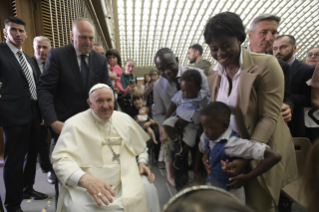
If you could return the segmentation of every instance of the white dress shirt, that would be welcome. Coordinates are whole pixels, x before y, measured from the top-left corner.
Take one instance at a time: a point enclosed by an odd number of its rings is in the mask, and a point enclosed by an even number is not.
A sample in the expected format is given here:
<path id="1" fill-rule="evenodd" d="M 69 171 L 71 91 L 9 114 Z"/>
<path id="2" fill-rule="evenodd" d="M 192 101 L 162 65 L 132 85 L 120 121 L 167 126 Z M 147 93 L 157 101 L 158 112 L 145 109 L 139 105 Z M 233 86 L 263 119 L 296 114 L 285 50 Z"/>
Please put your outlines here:
<path id="1" fill-rule="evenodd" d="M 75 48 L 77 59 L 80 71 L 81 73 L 81 55 L 84 55 L 82 53 Z M 86 54 L 87 58 L 86 56 L 85 61 L 87 65 L 88 68 L 89 66 L 89 54 Z"/>
<path id="2" fill-rule="evenodd" d="M 228 81 L 225 68 L 224 68 L 218 63 L 214 68 L 214 70 L 218 71 L 218 72 L 221 77 L 220 85 L 217 96 L 216 101 L 222 102 L 229 106 L 229 107 L 231 111 L 230 124 L 231 129 L 237 133 L 238 133 L 238 129 L 235 118 L 235 109 L 237 100 L 238 86 L 240 80 L 240 76 L 242 64 L 242 52 L 240 52 L 240 59 L 239 63 L 240 67 L 235 75 L 232 80 L 232 90 L 230 94 L 228 95 L 230 87 L 229 85 L 229 81 Z"/>
<path id="3" fill-rule="evenodd" d="M 246 159 L 264 160 L 264 153 L 267 147 L 269 150 L 269 146 L 263 143 L 257 142 L 253 142 L 249 140 L 236 137 L 237 136 L 230 137 L 232 130 L 229 126 L 228 129 L 217 139 L 213 141 L 209 139 L 209 148 L 212 150 L 214 147 L 220 140 L 225 139 L 228 141 L 225 145 L 224 150 L 226 155 L 232 157 L 238 157 Z M 204 132 L 201 136 L 199 146 L 198 144 L 199 150 L 199 151 L 203 153 L 206 151 L 205 148 L 205 136 Z"/>
<path id="4" fill-rule="evenodd" d="M 46 61 L 42 60 L 39 59 L 35 56 L 37 63 L 41 73 L 43 73 L 44 64 L 42 64 Z"/>

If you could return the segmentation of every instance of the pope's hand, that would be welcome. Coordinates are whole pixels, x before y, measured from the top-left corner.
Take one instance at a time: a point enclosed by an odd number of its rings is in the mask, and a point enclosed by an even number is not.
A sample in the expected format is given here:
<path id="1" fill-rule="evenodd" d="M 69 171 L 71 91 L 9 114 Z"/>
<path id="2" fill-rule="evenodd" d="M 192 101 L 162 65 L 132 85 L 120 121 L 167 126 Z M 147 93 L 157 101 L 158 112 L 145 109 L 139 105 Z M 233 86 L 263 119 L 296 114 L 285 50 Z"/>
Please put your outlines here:
<path id="1" fill-rule="evenodd" d="M 52 129 L 53 129 L 55 133 L 60 134 L 62 130 L 64 123 L 60 121 L 55 121 L 50 124 L 50 125 Z"/>
<path id="2" fill-rule="evenodd" d="M 105 182 L 104 181 L 89 175 L 90 174 L 84 174 L 80 179 L 78 185 L 81 187 L 85 188 L 93 197 L 98 205 L 100 206 L 102 205 L 101 200 L 102 200 L 105 205 L 108 205 L 110 201 L 112 204 L 113 200 L 111 196 L 111 194 L 114 198 L 115 196 L 116 195 L 112 188 L 112 185 L 110 185 Z M 100 193 L 101 193 L 99 196 L 97 195 Z"/>
<path id="3" fill-rule="evenodd" d="M 144 175 L 148 176 L 148 178 L 151 184 L 152 183 L 155 181 L 155 176 L 151 171 L 145 164 L 144 162 L 140 162 L 139 165 L 139 169 L 140 175 Z"/>

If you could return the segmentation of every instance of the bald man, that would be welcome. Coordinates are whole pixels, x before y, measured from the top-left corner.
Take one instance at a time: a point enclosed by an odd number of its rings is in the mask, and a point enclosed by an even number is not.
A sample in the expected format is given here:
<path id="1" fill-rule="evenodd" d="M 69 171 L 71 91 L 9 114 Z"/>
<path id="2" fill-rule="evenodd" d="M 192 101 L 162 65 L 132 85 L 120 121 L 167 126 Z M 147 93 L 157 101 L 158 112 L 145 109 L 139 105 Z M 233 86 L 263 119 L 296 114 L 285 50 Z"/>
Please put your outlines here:
<path id="1" fill-rule="evenodd" d="M 94 50 L 102 54 L 103 55 L 105 55 L 105 53 L 104 49 L 100 44 L 96 43 L 95 42 L 93 46 L 93 50 Z"/>
<path id="2" fill-rule="evenodd" d="M 92 23 L 87 19 L 81 18 L 73 20 L 72 29 L 70 33 L 73 43 L 59 48 L 51 49 L 48 53 L 48 57 L 42 75 L 40 76 L 38 89 L 39 103 L 45 123 L 50 126 L 50 130 L 52 138 L 51 145 L 51 154 L 53 150 L 60 134 L 64 123 L 67 119 L 76 114 L 85 110 L 89 107 L 86 101 L 88 97 L 89 90 L 94 84 L 99 83 L 107 84 L 111 87 L 111 82 L 108 74 L 106 57 L 96 51 L 92 51 L 95 34 Z"/>

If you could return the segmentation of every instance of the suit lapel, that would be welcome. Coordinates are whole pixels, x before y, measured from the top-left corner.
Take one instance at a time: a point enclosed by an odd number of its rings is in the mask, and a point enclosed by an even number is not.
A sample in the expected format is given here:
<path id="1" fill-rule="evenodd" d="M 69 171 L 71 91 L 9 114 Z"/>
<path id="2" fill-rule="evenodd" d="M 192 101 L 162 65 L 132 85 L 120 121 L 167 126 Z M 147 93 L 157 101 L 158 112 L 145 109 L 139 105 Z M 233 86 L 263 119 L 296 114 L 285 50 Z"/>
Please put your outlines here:
<path id="1" fill-rule="evenodd" d="M 90 87 L 94 85 L 94 79 L 95 75 L 94 70 L 96 62 L 95 52 L 92 50 L 89 55 L 89 71 L 88 75 L 87 92 L 89 91 Z"/>
<path id="2" fill-rule="evenodd" d="M 296 59 L 293 63 L 290 70 L 291 74 L 291 80 L 298 72 L 298 68 L 300 65 L 298 60 Z"/>
<path id="3" fill-rule="evenodd" d="M 11 50 L 5 43 L 5 41 L 1 43 L 3 44 L 2 47 L 4 52 L 15 65 L 18 69 L 24 78 L 27 80 L 24 72 L 22 69 L 22 68 L 19 62 Z"/>
<path id="4" fill-rule="evenodd" d="M 37 77 L 38 80 L 41 74 L 41 72 L 39 66 L 35 57 L 36 56 L 32 56 L 32 59 L 34 63 L 36 71 Z"/>
<path id="5" fill-rule="evenodd" d="M 251 58 L 249 51 L 245 49 L 242 49 L 243 53 L 243 64 L 241 69 L 240 78 L 240 79 L 237 90 L 236 110 L 235 112 L 236 116 L 236 121 L 239 132 L 243 132 L 242 133 L 247 131 L 245 126 L 240 123 L 245 123 L 245 119 L 247 112 L 250 100 L 251 90 L 253 86 L 253 84 L 257 76 L 258 75 L 251 72 L 253 71 L 255 66 Z M 243 136 L 247 136 L 245 135 L 240 135 Z"/>
<path id="6" fill-rule="evenodd" d="M 218 72 L 219 71 L 214 71 L 212 72 L 211 72 L 210 76 L 207 77 L 208 86 L 209 88 L 210 94 L 212 101 L 216 101 L 217 96 L 220 85 L 220 82 L 221 78 Z"/>
<path id="7" fill-rule="evenodd" d="M 70 44 L 69 47 L 68 55 L 68 59 L 72 68 L 72 70 L 79 84 L 79 85 L 85 94 L 86 91 L 83 84 L 80 72 L 80 68 L 79 67 L 77 58 L 75 50 L 73 44 Z"/>

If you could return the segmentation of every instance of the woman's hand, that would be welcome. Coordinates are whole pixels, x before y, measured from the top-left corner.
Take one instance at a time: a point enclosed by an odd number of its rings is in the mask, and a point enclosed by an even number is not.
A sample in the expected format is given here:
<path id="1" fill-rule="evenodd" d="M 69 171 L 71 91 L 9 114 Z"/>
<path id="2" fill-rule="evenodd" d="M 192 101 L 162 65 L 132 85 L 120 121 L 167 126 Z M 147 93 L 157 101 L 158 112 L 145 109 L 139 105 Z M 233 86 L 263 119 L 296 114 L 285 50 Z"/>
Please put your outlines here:
<path id="1" fill-rule="evenodd" d="M 249 164 L 250 160 L 242 159 L 236 159 L 231 162 L 230 163 L 227 159 L 226 161 L 221 160 L 221 164 L 223 172 L 229 174 L 236 176 L 236 175 L 240 174 L 241 171 Z"/>
<path id="2" fill-rule="evenodd" d="M 234 177 L 229 178 L 229 181 L 234 181 L 229 184 L 226 184 L 227 186 L 232 188 L 235 189 L 241 188 L 248 180 L 245 174 L 242 174 L 238 175 Z"/>
<path id="3" fill-rule="evenodd" d="M 119 89 L 117 85 L 114 85 L 114 92 L 119 95 L 122 94 L 121 90 Z"/>

